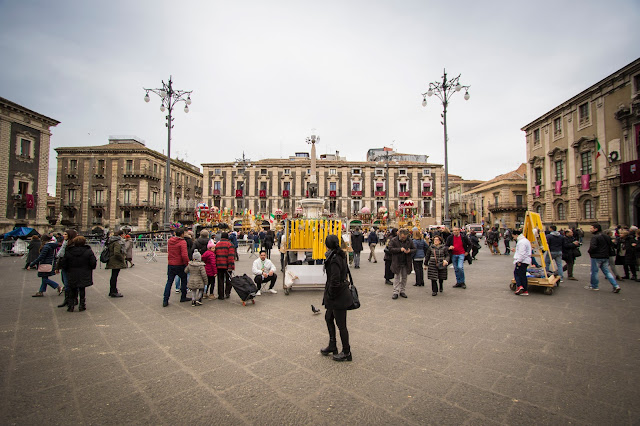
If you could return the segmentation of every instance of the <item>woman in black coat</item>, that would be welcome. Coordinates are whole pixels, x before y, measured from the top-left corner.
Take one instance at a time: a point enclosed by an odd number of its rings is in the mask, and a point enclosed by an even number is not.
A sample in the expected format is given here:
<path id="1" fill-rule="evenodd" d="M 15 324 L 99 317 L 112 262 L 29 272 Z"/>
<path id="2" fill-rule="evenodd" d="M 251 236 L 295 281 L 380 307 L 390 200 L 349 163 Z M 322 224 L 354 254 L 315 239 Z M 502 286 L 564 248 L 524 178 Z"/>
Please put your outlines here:
<path id="1" fill-rule="evenodd" d="M 53 269 L 53 265 L 55 261 L 55 255 L 58 245 L 52 238 L 50 235 L 44 235 L 42 241 L 42 245 L 38 256 L 35 260 L 31 262 L 27 268 L 27 269 L 37 266 L 35 265 L 46 267 L 49 271 L 38 271 L 38 277 L 42 279 L 39 291 L 31 297 L 43 297 L 48 285 L 57 290 L 59 296 L 62 292 L 63 287 L 53 281 L 48 277 L 55 275 L 55 271 Z"/>
<path id="2" fill-rule="evenodd" d="M 433 244 L 430 246 L 425 254 L 425 258 L 424 263 L 427 267 L 427 277 L 432 281 L 432 296 L 437 296 L 439 282 L 439 291 L 443 293 L 443 283 L 448 277 L 447 266 L 451 260 L 449 251 L 446 245 L 442 243 L 443 241 L 441 236 L 437 235 L 433 237 Z"/>
<path id="3" fill-rule="evenodd" d="M 64 257 L 60 258 L 60 268 L 66 271 L 67 281 L 69 296 L 67 311 L 73 313 L 74 307 L 78 302 L 77 298 L 79 294 L 79 311 L 86 311 L 86 305 L 85 288 L 89 286 L 93 285 L 92 276 L 92 272 L 96 268 L 97 262 L 95 255 L 90 246 L 86 244 L 86 239 L 82 236 L 77 236 L 67 245 Z"/>
<path id="4" fill-rule="evenodd" d="M 266 251 L 267 256 L 270 260 L 271 251 L 275 241 L 274 240 L 274 236 L 273 231 L 269 230 L 266 234 L 265 238 L 263 242 L 263 245 Z"/>
<path id="5" fill-rule="evenodd" d="M 347 258 L 345 253 L 340 247 L 340 243 L 337 236 L 333 235 L 329 235 L 325 240 L 325 244 L 328 249 L 324 266 L 327 278 L 324 291 L 323 304 L 326 308 L 325 318 L 330 338 L 328 347 L 321 349 L 321 354 L 327 356 L 332 352 L 334 361 L 352 361 L 346 319 L 347 319 L 347 309 L 353 304 L 353 300 L 346 277 L 347 277 Z M 342 346 L 342 352 L 338 354 L 336 334 L 336 324 L 339 330 Z"/>
<path id="6" fill-rule="evenodd" d="M 37 235 L 34 235 L 31 240 L 27 248 L 28 250 L 27 258 L 25 266 L 25 269 L 28 269 L 30 263 L 37 259 L 39 254 L 42 243 L 40 239 Z"/>

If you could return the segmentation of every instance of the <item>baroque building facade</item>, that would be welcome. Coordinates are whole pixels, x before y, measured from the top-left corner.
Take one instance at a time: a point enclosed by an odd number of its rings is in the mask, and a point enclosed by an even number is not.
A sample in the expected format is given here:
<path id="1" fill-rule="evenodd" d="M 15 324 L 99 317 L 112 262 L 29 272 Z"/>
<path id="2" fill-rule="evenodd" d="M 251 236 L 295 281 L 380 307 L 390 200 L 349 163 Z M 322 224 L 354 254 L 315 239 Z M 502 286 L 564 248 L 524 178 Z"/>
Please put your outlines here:
<path id="1" fill-rule="evenodd" d="M 143 142 L 134 137 L 111 137 L 108 144 L 99 146 L 57 148 L 57 180 L 56 193 L 60 204 L 59 209 L 60 225 L 75 228 L 84 232 L 99 232 L 105 228 L 116 229 L 127 227 L 135 231 L 146 231 L 162 229 L 165 206 L 166 156 L 145 146 Z M 193 223 L 196 206 L 202 200 L 202 176 L 199 167 L 176 159 L 171 159 L 171 195 L 170 204 L 172 221 L 187 225 Z"/>
<path id="2" fill-rule="evenodd" d="M 540 213 L 545 223 L 553 223 L 560 227 L 570 227 L 579 226 L 586 230 L 591 222 L 599 222 L 605 227 L 621 224 L 632 225 L 640 222 L 640 58 L 600 81 L 539 117 L 521 129 L 525 132 L 528 167 L 527 180 L 528 205 L 531 210 Z"/>
<path id="3" fill-rule="evenodd" d="M 4 98 L 0 98 L 0 157 L 5 158 L 0 163 L 0 187 L 5 192 L 5 196 L 0 196 L 0 233 L 9 231 L 17 226 L 32 227 L 42 233 L 49 229 L 47 202 L 48 177 L 51 128 L 58 125 L 59 121 L 26 108 Z"/>
<path id="4" fill-rule="evenodd" d="M 318 189 L 318 197 L 325 200 L 324 210 L 329 215 L 351 218 L 358 214 L 363 207 L 368 207 L 375 214 L 381 206 L 388 208 L 390 215 L 394 215 L 404 201 L 411 200 L 417 208 L 418 213 L 434 224 L 441 222 L 441 209 L 443 169 L 441 165 L 426 162 L 386 160 L 360 162 L 347 160 L 337 155 L 323 155 L 316 161 Z M 311 161 L 308 153 L 303 152 L 285 159 L 265 159 L 240 164 L 232 162 L 202 164 L 204 179 L 204 199 L 209 205 L 239 213 L 247 209 L 256 214 L 268 215 L 279 209 L 291 216 L 299 205 L 299 201 L 307 197 L 308 186 L 311 169 Z"/>
<path id="5" fill-rule="evenodd" d="M 521 164 L 517 169 L 476 185 L 462 194 L 462 204 L 465 210 L 469 212 L 470 223 L 480 223 L 486 226 L 495 226 L 499 228 L 519 228 L 523 226 L 525 216 L 527 208 L 527 164 Z"/>

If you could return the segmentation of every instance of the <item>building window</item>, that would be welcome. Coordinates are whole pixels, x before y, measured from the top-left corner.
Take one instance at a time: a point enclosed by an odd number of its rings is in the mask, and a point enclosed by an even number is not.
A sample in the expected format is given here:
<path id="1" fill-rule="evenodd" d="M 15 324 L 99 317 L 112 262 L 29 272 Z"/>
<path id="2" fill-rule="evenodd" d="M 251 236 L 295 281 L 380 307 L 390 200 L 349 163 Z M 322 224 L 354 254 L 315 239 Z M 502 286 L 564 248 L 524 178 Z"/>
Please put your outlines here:
<path id="1" fill-rule="evenodd" d="M 125 210 L 123 213 L 123 223 L 131 223 L 131 211 L 129 210 Z"/>
<path id="2" fill-rule="evenodd" d="M 104 191 L 102 190 L 96 190 L 95 195 L 95 200 L 96 204 L 100 204 L 104 203 Z"/>
<path id="3" fill-rule="evenodd" d="M 585 125 L 589 123 L 590 121 L 590 115 L 589 102 L 584 102 L 586 103 L 581 104 L 578 109 L 579 121 L 579 125 Z"/>
<path id="4" fill-rule="evenodd" d="M 100 174 L 104 174 L 105 170 L 105 160 L 103 159 L 99 160 L 98 161 L 98 168 L 97 173 Z"/>
<path id="5" fill-rule="evenodd" d="M 236 189 L 239 190 L 243 190 L 244 188 L 244 182 L 242 181 L 237 181 L 236 185 Z"/>
<path id="6" fill-rule="evenodd" d="M 221 169 L 219 168 L 215 168 L 214 171 L 214 175 L 221 175 L 222 173 L 221 174 Z"/>
<path id="7" fill-rule="evenodd" d="M 284 175 L 289 175 L 291 174 L 291 170 L 287 168 L 285 168 L 283 172 Z"/>
<path id="8" fill-rule="evenodd" d="M 352 191 L 360 191 L 360 182 L 353 182 L 352 187 Z"/>
<path id="9" fill-rule="evenodd" d="M 384 174 L 384 169 L 375 169 L 375 176 L 383 176 Z"/>
<path id="10" fill-rule="evenodd" d="M 431 170 L 429 169 L 423 169 L 423 175 L 429 175 L 431 174 Z"/>
<path id="11" fill-rule="evenodd" d="M 361 169 L 359 168 L 356 168 L 352 169 L 352 174 L 355 175 L 360 175 L 361 173 Z"/>
<path id="12" fill-rule="evenodd" d="M 337 205 L 337 201 L 335 200 L 330 200 L 329 203 L 329 209 L 330 213 L 336 213 Z"/>
<path id="13" fill-rule="evenodd" d="M 236 200 L 236 213 L 240 213 L 242 212 L 244 208 L 243 199 L 239 198 L 237 199 Z"/>
<path id="14" fill-rule="evenodd" d="M 337 169 L 333 168 L 332 168 L 330 169 L 329 170 L 329 175 L 336 175 L 337 173 Z"/>
<path id="15" fill-rule="evenodd" d="M 557 206 L 557 216 L 558 220 L 566 220 L 566 216 L 565 207 L 564 203 L 559 203 Z"/>
<path id="16" fill-rule="evenodd" d="M 555 162 L 555 171 L 556 181 L 560 181 L 564 180 L 563 165 L 563 161 L 561 160 Z"/>
<path id="17" fill-rule="evenodd" d="M 407 170 L 405 169 L 399 169 L 399 175 L 402 176 L 406 176 L 407 174 Z"/>
<path id="18" fill-rule="evenodd" d="M 543 209 L 541 205 L 538 205 L 536 208 L 536 213 L 542 217 L 543 215 Z"/>
<path id="19" fill-rule="evenodd" d="M 636 93 L 640 92 L 640 74 L 638 74 L 633 77 L 633 88 L 635 93 Z"/>
<path id="20" fill-rule="evenodd" d="M 126 173 L 132 173 L 133 169 L 133 160 L 126 160 Z"/>
<path id="21" fill-rule="evenodd" d="M 542 183 L 542 168 L 536 168 L 535 171 L 535 185 L 541 185 Z"/>
<path id="22" fill-rule="evenodd" d="M 28 192 L 29 182 L 18 181 L 18 194 L 24 197 Z"/>
<path id="23" fill-rule="evenodd" d="M 311 175 L 311 169 L 309 169 L 311 168 L 307 169 L 307 175 Z"/>
<path id="24" fill-rule="evenodd" d="M 335 182 L 331 182 L 330 181 L 329 186 L 330 191 L 336 191 L 337 189 L 337 183 Z"/>
<path id="25" fill-rule="evenodd" d="M 130 204 L 131 202 L 131 190 L 124 190 L 123 193 L 123 202 L 126 204 Z"/>
<path id="26" fill-rule="evenodd" d="M 69 189 L 68 192 L 68 202 L 71 203 L 75 203 L 76 201 L 76 190 L 74 189 Z"/>
<path id="27" fill-rule="evenodd" d="M 213 189 L 216 191 L 220 191 L 221 189 L 221 181 L 214 181 L 213 184 Z"/>
<path id="28" fill-rule="evenodd" d="M 352 213 L 354 214 L 359 213 L 360 209 L 360 200 L 353 200 L 352 203 Z"/>
<path id="29" fill-rule="evenodd" d="M 593 202 L 590 200 L 586 200 L 584 203 L 584 219 L 595 219 Z"/>
<path id="30" fill-rule="evenodd" d="M 431 184 L 428 182 L 423 182 L 423 189 L 422 187 L 423 192 L 429 192 L 431 187 Z"/>
<path id="31" fill-rule="evenodd" d="M 516 205 L 519 206 L 523 206 L 524 202 L 523 204 L 524 199 L 523 195 L 519 194 L 517 195 L 516 196 Z M 474 209 L 475 211 L 475 207 L 474 205 Z"/>
<path id="32" fill-rule="evenodd" d="M 158 193 L 157 192 L 153 192 L 152 195 L 152 201 L 153 205 L 156 205 L 157 201 L 157 197 Z"/>
<path id="33" fill-rule="evenodd" d="M 267 170 L 266 168 L 264 169 L 260 169 L 260 174 L 266 176 L 267 174 Z"/>
<path id="34" fill-rule="evenodd" d="M 407 183 L 399 183 L 399 192 L 407 192 Z"/>
<path id="35" fill-rule="evenodd" d="M 425 217 L 432 217 L 431 206 L 431 200 L 426 200 L 424 201 L 423 202 L 423 213 Z"/>
<path id="36" fill-rule="evenodd" d="M 590 151 L 586 152 L 581 153 L 581 175 L 590 174 L 592 173 L 592 156 Z"/>
<path id="37" fill-rule="evenodd" d="M 380 182 L 376 182 L 376 187 L 375 191 L 379 192 L 380 191 L 384 191 L 384 183 Z"/>
<path id="38" fill-rule="evenodd" d="M 73 159 L 69 161 L 69 167 L 71 171 L 73 171 L 77 170 L 77 160 Z"/>
<path id="39" fill-rule="evenodd" d="M 261 182 L 260 183 L 260 190 L 262 190 L 266 191 L 267 189 L 267 182 L 263 182 L 265 181 Z"/>
<path id="40" fill-rule="evenodd" d="M 533 139 L 534 145 L 539 145 L 540 143 L 540 129 L 535 129 L 533 132 Z"/>
<path id="41" fill-rule="evenodd" d="M 554 119 L 553 124 L 554 137 L 560 137 L 562 134 L 562 117 L 557 117 L 559 118 Z"/>
<path id="42" fill-rule="evenodd" d="M 290 207 L 290 199 L 286 198 L 283 201 L 283 208 L 284 210 L 288 210 Z"/>
<path id="43" fill-rule="evenodd" d="M 26 139 L 25 139 L 20 138 L 20 156 L 28 158 L 32 157 L 31 156 L 31 141 Z"/>
<path id="44" fill-rule="evenodd" d="M 158 173 L 158 164 L 153 164 L 153 171 L 154 173 Z"/>
<path id="45" fill-rule="evenodd" d="M 260 200 L 260 210 L 262 213 L 266 212 L 266 200 Z"/>
<path id="46" fill-rule="evenodd" d="M 283 183 L 283 190 L 290 191 L 291 189 L 291 182 L 287 182 L 289 181 Z"/>

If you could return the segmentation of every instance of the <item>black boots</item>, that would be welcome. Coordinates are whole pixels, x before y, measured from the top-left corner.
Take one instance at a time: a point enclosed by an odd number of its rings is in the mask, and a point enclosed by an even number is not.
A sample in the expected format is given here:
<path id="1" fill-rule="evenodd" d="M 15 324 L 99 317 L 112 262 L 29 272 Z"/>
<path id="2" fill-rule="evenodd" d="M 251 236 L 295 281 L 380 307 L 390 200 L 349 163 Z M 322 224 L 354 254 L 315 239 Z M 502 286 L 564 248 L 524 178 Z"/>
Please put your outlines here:
<path id="1" fill-rule="evenodd" d="M 80 298 L 80 301 L 78 310 L 81 312 L 86 310 L 86 299 L 84 298 Z"/>
<path id="2" fill-rule="evenodd" d="M 74 297 L 69 297 L 67 307 L 67 311 L 69 312 L 73 312 L 76 304 L 77 304 L 77 299 Z"/>
<path id="3" fill-rule="evenodd" d="M 439 285 L 439 290 L 442 294 L 443 290 L 443 282 L 440 282 Z"/>
<path id="4" fill-rule="evenodd" d="M 64 301 L 59 305 L 56 306 L 59 308 L 61 308 L 65 306 L 68 306 L 69 301 L 70 293 L 67 289 L 63 292 L 65 293 L 64 297 Z"/>
<path id="5" fill-rule="evenodd" d="M 338 354 L 334 354 L 332 358 L 333 358 L 334 361 L 340 361 L 338 362 L 345 361 L 352 361 L 352 355 L 350 351 L 349 351 L 345 353 L 344 351 Z"/>
<path id="6" fill-rule="evenodd" d="M 337 344 L 335 339 L 330 339 L 330 341 L 328 347 L 321 349 L 320 352 L 323 356 L 327 356 L 332 353 L 334 354 L 334 355 L 338 353 Z"/>

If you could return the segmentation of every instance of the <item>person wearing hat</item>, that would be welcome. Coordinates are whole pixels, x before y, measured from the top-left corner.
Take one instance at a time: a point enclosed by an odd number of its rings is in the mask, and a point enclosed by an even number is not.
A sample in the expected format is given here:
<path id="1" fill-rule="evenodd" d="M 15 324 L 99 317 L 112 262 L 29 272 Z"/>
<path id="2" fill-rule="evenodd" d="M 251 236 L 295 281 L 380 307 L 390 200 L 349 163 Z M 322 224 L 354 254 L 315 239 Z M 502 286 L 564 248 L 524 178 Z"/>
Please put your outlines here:
<path id="1" fill-rule="evenodd" d="M 189 262 L 185 269 L 185 273 L 189 274 L 188 285 L 187 284 L 188 289 L 192 291 L 192 306 L 199 306 L 203 303 L 199 300 L 202 296 L 202 292 L 208 280 L 205 264 L 201 259 L 201 254 L 196 249 L 193 253 L 193 260 L 189 261 Z"/>

